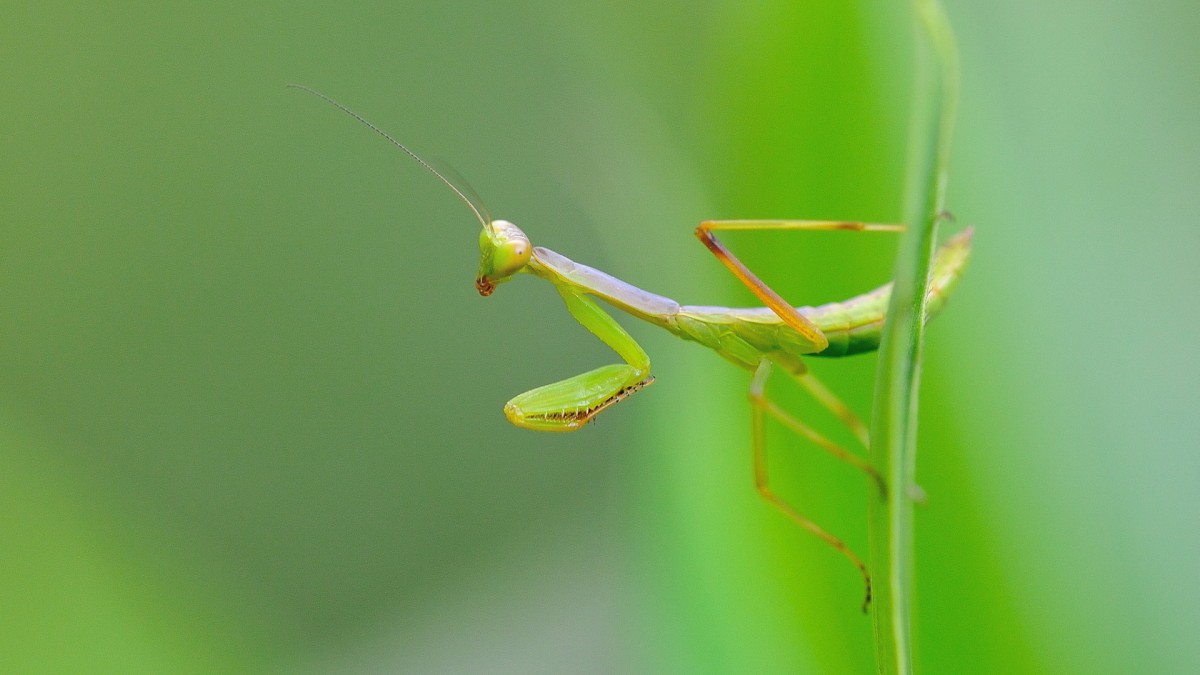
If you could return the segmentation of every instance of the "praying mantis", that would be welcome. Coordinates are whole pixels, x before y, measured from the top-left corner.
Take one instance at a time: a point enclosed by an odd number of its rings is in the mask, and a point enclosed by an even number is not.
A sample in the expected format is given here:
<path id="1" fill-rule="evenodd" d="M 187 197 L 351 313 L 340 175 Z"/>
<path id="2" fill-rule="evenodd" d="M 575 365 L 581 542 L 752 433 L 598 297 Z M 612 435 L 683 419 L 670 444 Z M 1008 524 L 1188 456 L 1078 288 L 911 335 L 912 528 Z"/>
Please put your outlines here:
<path id="1" fill-rule="evenodd" d="M 792 378 L 848 427 L 856 439 L 869 452 L 868 428 L 854 412 L 808 370 L 802 357 L 841 357 L 877 350 L 891 292 L 891 283 L 847 300 L 814 307 L 794 307 L 762 281 L 717 238 L 716 232 L 779 230 L 814 231 L 903 232 L 904 225 L 818 220 L 705 220 L 695 230 L 695 235 L 731 273 L 765 305 L 754 309 L 685 305 L 642 289 L 548 249 L 533 246 L 526 233 L 509 221 L 491 219 L 477 199 L 396 139 L 343 104 L 307 86 L 287 85 L 317 96 L 385 138 L 450 188 L 468 206 L 482 228 L 478 239 L 481 253 L 475 288 L 481 296 L 491 296 L 499 286 L 523 274 L 550 281 L 573 317 L 623 360 L 516 395 L 503 407 L 506 418 L 517 427 L 546 432 L 566 432 L 580 429 L 599 414 L 654 382 L 649 357 L 629 333 L 592 297 L 599 298 L 615 309 L 710 349 L 751 374 L 749 393 L 752 416 L 753 477 L 757 493 L 794 522 L 834 547 L 860 571 L 865 588 L 864 613 L 871 602 L 871 578 L 866 564 L 845 543 L 805 516 L 771 488 L 766 458 L 765 431 L 770 417 L 839 460 L 865 473 L 883 495 L 889 487 L 868 459 L 837 444 L 779 406 L 766 395 L 766 382 L 776 367 Z M 969 257 L 973 230 L 969 227 L 941 244 L 934 257 L 926 303 L 926 321 L 939 312 L 962 276 Z"/>

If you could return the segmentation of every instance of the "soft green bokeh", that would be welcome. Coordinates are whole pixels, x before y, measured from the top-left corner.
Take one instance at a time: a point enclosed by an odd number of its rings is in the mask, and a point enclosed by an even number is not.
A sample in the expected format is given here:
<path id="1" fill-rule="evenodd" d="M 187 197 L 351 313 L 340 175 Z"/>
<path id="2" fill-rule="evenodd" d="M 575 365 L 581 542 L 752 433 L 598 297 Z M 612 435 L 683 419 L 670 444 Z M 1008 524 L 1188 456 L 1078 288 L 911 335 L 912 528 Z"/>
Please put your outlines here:
<path id="1" fill-rule="evenodd" d="M 626 321 L 654 360 L 658 383 L 575 435 L 540 435 L 508 427 L 499 410 L 510 395 L 614 358 L 567 315 L 551 289 L 521 278 L 484 301 L 473 293 L 476 227 L 455 198 L 384 142 L 287 82 L 320 88 L 469 178 L 495 214 L 516 221 L 539 243 L 686 303 L 750 303 L 689 233 L 702 217 L 827 217 L 893 221 L 900 207 L 913 33 L 904 3 L 768 2 L 308 4 L 8 3 L 0 30 L 0 672 L 871 672 L 871 625 L 858 612 L 859 577 L 838 555 L 761 504 L 751 485 L 745 375 L 700 349 Z M 963 50 L 963 94 L 949 202 L 960 222 L 977 225 L 976 256 L 956 297 L 930 329 L 923 389 L 919 478 L 931 499 L 918 513 L 918 664 L 924 673 L 1189 673 L 1200 660 L 1200 496 L 1200 360 L 1196 356 L 1200 191 L 1200 9 L 1192 2 L 971 2 L 946 2 Z M 887 280 L 895 242 L 858 235 L 745 235 L 729 241 L 787 297 L 807 304 L 846 297 Z M 781 490 L 863 553 L 867 486 L 862 477 L 780 433 L 772 437 Z M 860 411 L 869 411 L 874 360 L 818 363 L 819 373 Z M 779 381 L 779 397 L 836 436 L 836 424 Z"/>

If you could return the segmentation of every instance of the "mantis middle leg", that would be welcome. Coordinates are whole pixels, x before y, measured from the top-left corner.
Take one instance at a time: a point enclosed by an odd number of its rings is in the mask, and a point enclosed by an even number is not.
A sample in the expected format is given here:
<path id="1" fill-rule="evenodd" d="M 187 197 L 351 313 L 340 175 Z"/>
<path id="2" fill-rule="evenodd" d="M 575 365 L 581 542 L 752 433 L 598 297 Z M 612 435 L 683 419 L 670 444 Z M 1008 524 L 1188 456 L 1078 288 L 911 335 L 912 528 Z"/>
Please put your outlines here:
<path id="1" fill-rule="evenodd" d="M 862 469 L 875 478 L 882 490 L 883 483 L 877 472 L 861 458 L 846 451 L 784 411 L 767 397 L 765 389 L 771 370 L 770 360 L 762 359 L 752 378 L 749 393 L 752 407 L 753 459 L 755 486 L 760 495 L 798 525 L 814 534 L 831 545 L 845 556 L 859 571 L 863 578 L 865 593 L 862 609 L 866 612 L 871 601 L 872 593 L 871 577 L 865 564 L 845 543 L 805 516 L 771 489 L 766 452 L 765 416 L 769 414 L 789 428 L 812 441 L 835 456 Z"/>

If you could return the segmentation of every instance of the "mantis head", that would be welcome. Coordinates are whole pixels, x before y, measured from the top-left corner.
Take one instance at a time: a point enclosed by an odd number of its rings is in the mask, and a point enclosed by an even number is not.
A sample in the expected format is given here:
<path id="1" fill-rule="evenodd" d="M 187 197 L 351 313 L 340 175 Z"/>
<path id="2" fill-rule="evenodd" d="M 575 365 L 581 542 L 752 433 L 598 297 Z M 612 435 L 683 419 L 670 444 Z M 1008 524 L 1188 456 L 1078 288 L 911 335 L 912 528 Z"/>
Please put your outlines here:
<path id="1" fill-rule="evenodd" d="M 532 252 L 532 246 L 527 236 L 513 223 L 503 220 L 495 220 L 481 230 L 479 241 L 481 253 L 479 273 L 475 283 L 476 288 L 481 296 L 489 296 L 494 292 L 496 285 L 507 281 L 520 272 L 528 265 Z"/>

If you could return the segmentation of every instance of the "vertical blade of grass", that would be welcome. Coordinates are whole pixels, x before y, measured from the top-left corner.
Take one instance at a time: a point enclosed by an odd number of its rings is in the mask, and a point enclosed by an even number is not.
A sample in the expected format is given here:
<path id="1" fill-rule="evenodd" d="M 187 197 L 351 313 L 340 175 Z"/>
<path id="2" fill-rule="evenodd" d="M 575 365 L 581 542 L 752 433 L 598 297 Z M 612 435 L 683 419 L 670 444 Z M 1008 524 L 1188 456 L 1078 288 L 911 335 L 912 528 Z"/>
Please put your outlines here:
<path id="1" fill-rule="evenodd" d="M 917 85 L 914 100 L 903 220 L 909 228 L 902 241 L 895 268 L 895 284 L 883 332 L 872 418 L 872 455 L 889 488 L 886 496 L 872 499 L 869 528 L 870 540 L 870 564 L 875 587 L 873 616 L 879 672 L 887 674 L 911 673 L 913 659 L 912 618 L 914 597 L 913 566 L 913 507 L 908 488 L 915 483 L 916 438 L 920 365 L 924 328 L 925 299 L 939 216 L 943 212 L 950 144 L 958 85 L 957 53 L 948 20 L 938 0 L 914 0 L 913 5 L 920 27 Z"/>

